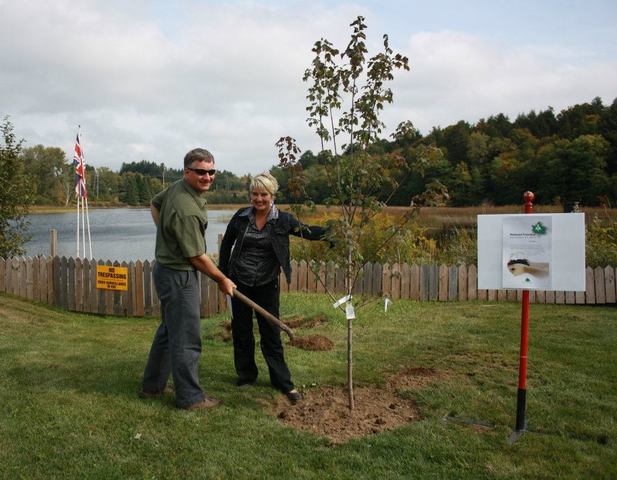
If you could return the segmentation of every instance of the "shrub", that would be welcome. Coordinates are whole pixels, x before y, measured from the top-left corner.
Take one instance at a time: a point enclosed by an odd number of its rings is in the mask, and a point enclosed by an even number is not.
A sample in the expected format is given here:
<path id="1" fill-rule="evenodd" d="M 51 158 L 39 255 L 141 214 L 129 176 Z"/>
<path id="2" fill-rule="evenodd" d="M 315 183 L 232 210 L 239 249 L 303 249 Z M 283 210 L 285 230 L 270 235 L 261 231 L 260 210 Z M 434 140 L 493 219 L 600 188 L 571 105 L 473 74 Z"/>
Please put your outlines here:
<path id="1" fill-rule="evenodd" d="M 360 238 L 361 243 L 357 246 L 360 256 L 365 262 L 390 263 L 430 263 L 436 258 L 437 248 L 437 242 L 429 237 L 427 233 L 428 229 L 413 222 L 407 223 L 397 235 L 392 236 L 393 231 L 397 228 L 401 221 L 399 217 L 381 213 L 362 226 L 363 234 Z M 341 256 L 344 246 L 337 245 L 332 248 L 324 242 L 300 242 L 292 237 L 291 248 L 291 257 L 296 260 L 307 260 L 336 261 Z M 334 219 L 336 214 L 328 212 L 308 220 L 303 218 L 304 223 L 326 224 Z"/>
<path id="2" fill-rule="evenodd" d="M 587 225 L 586 232 L 586 264 L 590 267 L 594 267 L 617 266 L 617 221 L 611 218 L 607 215 L 603 220 L 598 215 L 594 215 L 592 221 Z"/>

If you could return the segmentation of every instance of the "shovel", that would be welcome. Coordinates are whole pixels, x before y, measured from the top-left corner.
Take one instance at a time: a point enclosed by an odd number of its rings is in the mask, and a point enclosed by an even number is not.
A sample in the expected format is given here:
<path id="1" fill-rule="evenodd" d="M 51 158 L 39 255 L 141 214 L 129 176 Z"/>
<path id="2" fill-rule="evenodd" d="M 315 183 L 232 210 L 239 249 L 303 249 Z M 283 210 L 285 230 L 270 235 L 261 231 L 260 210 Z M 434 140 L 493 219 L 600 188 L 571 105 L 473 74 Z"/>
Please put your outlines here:
<path id="1" fill-rule="evenodd" d="M 293 331 L 276 317 L 240 292 L 236 289 L 234 289 L 233 294 L 234 297 L 254 310 L 264 317 L 273 325 L 284 331 L 288 335 L 291 342 L 293 343 L 294 337 Z"/>

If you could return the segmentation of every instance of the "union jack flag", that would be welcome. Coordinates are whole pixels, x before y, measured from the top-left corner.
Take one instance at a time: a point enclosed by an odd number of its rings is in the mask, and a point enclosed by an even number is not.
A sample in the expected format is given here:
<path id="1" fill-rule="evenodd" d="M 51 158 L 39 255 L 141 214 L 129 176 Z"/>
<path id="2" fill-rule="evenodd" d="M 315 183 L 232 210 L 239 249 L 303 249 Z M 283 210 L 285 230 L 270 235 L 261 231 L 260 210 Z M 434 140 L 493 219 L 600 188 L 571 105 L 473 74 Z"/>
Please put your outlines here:
<path id="1" fill-rule="evenodd" d="M 82 198 L 87 198 L 87 191 L 85 175 L 85 164 L 82 149 L 81 150 L 79 131 L 76 137 L 76 141 L 73 158 L 73 165 L 75 168 L 75 191 L 78 196 Z"/>

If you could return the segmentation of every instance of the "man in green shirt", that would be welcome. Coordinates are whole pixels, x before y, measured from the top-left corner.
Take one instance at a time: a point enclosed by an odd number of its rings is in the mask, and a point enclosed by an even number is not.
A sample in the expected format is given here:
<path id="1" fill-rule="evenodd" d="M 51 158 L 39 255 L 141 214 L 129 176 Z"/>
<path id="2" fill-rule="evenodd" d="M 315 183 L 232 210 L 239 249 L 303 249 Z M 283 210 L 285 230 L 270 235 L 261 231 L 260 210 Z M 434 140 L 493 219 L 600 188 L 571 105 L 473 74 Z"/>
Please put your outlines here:
<path id="1" fill-rule="evenodd" d="M 188 152 L 184 159 L 184 174 L 182 178 L 154 197 L 151 203 L 151 213 L 157 228 L 155 253 L 156 263 L 153 273 L 156 290 L 160 300 L 162 321 L 155 334 L 145 369 L 140 398 L 155 398 L 161 395 L 166 387 L 170 372 L 173 378 L 177 407 L 189 410 L 211 408 L 219 404 L 219 400 L 205 394 L 199 383 L 198 370 L 201 347 L 200 324 L 200 298 L 198 272 L 203 272 L 218 283 L 223 293 L 233 296 L 234 283 L 223 274 L 206 254 L 205 231 L 207 224 L 207 214 L 205 194 L 213 182 L 215 177 L 214 158 L 206 149 L 197 148 Z"/>

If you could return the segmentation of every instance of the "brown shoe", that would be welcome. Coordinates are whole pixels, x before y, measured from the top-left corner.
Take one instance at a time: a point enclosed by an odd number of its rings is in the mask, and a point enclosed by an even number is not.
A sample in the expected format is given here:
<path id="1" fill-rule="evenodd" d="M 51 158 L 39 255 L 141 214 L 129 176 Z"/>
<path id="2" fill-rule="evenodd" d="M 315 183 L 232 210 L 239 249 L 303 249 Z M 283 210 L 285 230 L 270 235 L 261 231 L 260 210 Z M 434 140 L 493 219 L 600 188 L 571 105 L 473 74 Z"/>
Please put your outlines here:
<path id="1" fill-rule="evenodd" d="M 138 397 L 142 399 L 154 399 L 158 398 L 162 395 L 162 391 L 149 391 L 145 390 L 141 389 L 143 390 L 138 391 Z"/>
<path id="2" fill-rule="evenodd" d="M 174 393 L 174 389 L 170 386 L 166 386 L 163 390 L 153 391 L 141 389 L 138 393 L 138 397 L 144 399 L 155 399 L 160 398 L 163 394 L 170 393 Z"/>
<path id="3" fill-rule="evenodd" d="M 187 407 L 184 407 L 184 409 L 189 410 L 197 410 L 213 408 L 219 405 L 221 401 L 215 398 L 206 396 L 202 401 L 193 404 Z"/>

